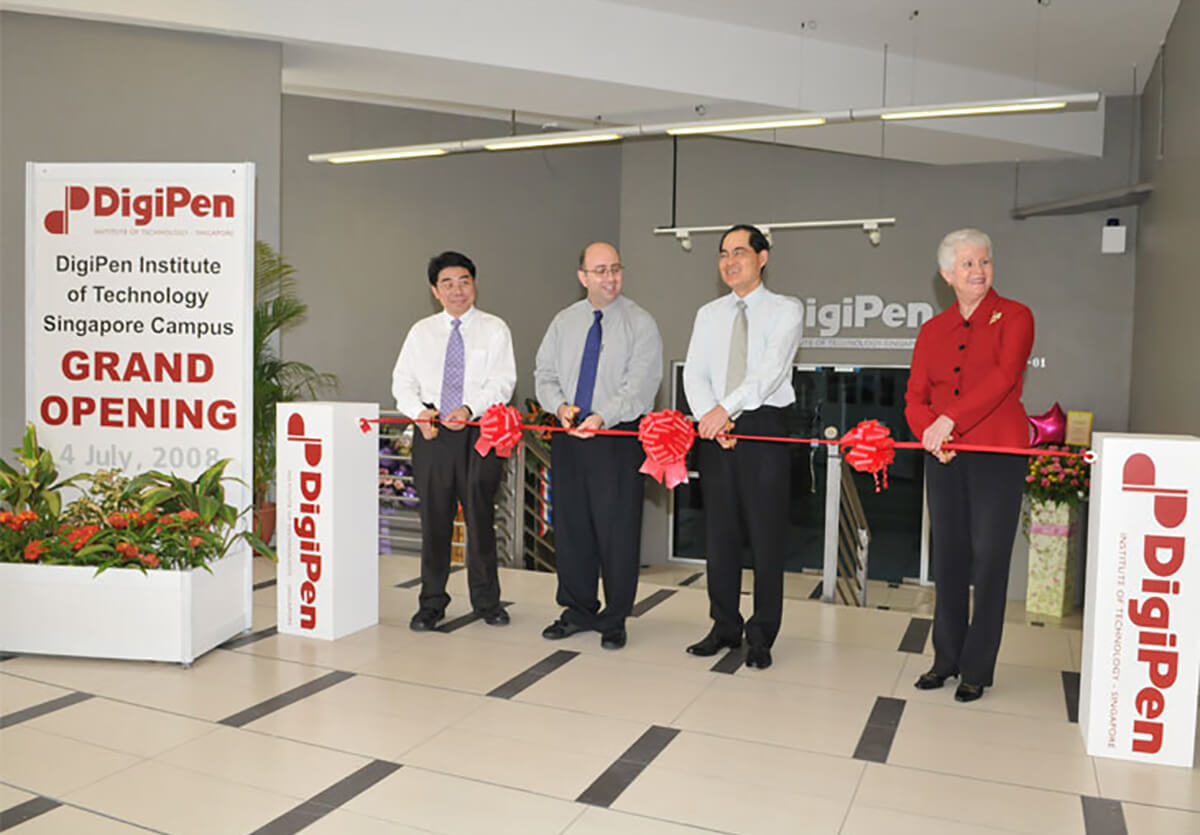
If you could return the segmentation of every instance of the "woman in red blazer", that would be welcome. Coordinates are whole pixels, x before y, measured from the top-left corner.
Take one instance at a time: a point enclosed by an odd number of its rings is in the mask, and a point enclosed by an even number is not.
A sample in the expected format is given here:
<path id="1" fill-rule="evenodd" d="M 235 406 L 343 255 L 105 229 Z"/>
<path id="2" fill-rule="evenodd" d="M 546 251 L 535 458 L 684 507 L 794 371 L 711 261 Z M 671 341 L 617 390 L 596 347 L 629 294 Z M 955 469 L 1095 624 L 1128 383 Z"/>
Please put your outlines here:
<path id="1" fill-rule="evenodd" d="M 941 448 L 946 443 L 1021 446 L 1028 444 L 1027 416 L 1021 401 L 1023 377 L 1034 339 L 1034 322 L 1029 308 L 994 292 L 991 238 L 977 229 L 964 229 L 949 233 L 937 248 L 940 273 L 954 291 L 957 303 L 925 323 L 916 339 L 906 397 L 906 417 L 911 429 L 929 452 L 925 472 L 932 532 L 932 557 L 936 594 L 933 631 L 934 663 L 916 682 L 917 689 L 939 689 L 949 677 L 961 677 L 954 697 L 961 702 L 977 700 L 992 683 L 1003 623 L 1012 546 L 1019 516 L 1027 461 L 1023 456 L 986 453 L 957 453 Z M 975 583 L 974 616 L 969 621 L 971 581 Z"/>

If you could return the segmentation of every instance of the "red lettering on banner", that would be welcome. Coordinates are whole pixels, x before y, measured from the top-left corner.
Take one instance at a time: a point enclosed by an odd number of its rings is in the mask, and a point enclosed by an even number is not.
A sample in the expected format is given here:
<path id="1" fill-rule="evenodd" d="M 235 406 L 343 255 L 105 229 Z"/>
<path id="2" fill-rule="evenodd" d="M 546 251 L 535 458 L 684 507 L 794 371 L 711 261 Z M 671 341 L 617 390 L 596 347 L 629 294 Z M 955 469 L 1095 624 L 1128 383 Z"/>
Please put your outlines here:
<path id="1" fill-rule="evenodd" d="M 90 354 L 83 351 L 73 350 L 65 353 L 61 361 L 62 374 L 70 381 L 89 380 L 123 382 L 137 381 L 146 382 L 207 383 L 214 377 L 214 363 L 211 355 L 206 353 L 153 353 L 148 361 L 146 356 L 139 352 L 132 352 L 123 360 L 119 353 L 108 351 L 97 351 Z"/>
<path id="2" fill-rule="evenodd" d="M 84 425 L 85 419 L 99 412 L 98 425 L 111 428 L 183 428 L 185 424 L 198 429 L 210 428 L 223 431 L 235 428 L 238 422 L 236 407 L 232 400 L 224 399 L 208 402 L 201 399 L 167 398 L 137 398 L 76 396 L 68 398 L 58 395 L 48 395 L 41 401 L 39 412 L 43 421 L 52 427 L 69 423 L 74 426 Z"/>
<path id="3" fill-rule="evenodd" d="M 316 628 L 318 603 L 317 599 L 322 572 L 323 559 L 318 534 L 319 500 L 323 487 L 323 477 L 320 470 L 300 470 L 297 483 L 300 493 L 306 501 L 299 503 L 299 514 L 293 518 L 293 530 L 298 539 L 299 560 L 304 565 L 306 580 L 300 585 L 300 625 L 301 629 L 311 630 Z M 304 418 L 298 412 L 289 417 L 287 425 L 287 441 L 302 444 L 304 461 L 308 467 L 317 467 L 322 461 L 322 439 L 306 437 Z"/>
<path id="4" fill-rule="evenodd" d="M 1132 749 L 1135 753 L 1154 754 L 1160 751 L 1164 735 L 1164 722 L 1156 721 L 1165 711 L 1169 691 L 1175 686 L 1178 674 L 1177 634 L 1169 631 L 1171 622 L 1171 598 L 1180 595 L 1181 582 L 1168 579 L 1181 570 L 1186 554 L 1186 537 L 1147 532 L 1143 538 L 1143 563 L 1152 576 L 1141 580 L 1140 594 L 1148 595 L 1142 599 L 1131 596 L 1127 604 L 1130 621 L 1139 628 L 1137 661 L 1145 666 L 1145 674 L 1149 684 L 1138 692 L 1134 704 L 1137 713 L 1145 719 L 1134 719 Z M 1139 453 L 1129 456 L 1123 467 L 1123 492 L 1147 493 L 1153 496 L 1153 520 L 1165 528 L 1177 528 L 1187 517 L 1187 490 L 1159 487 L 1156 482 L 1156 470 L 1153 460 L 1147 455 Z"/>
<path id="5" fill-rule="evenodd" d="M 72 212 L 84 211 L 91 204 L 93 217 L 104 218 L 115 216 L 132 218 L 135 226 L 146 226 L 159 217 L 173 218 L 186 212 L 197 218 L 233 218 L 235 214 L 234 196 L 227 194 L 193 194 L 187 187 L 175 185 L 157 187 L 148 192 L 133 193 L 130 188 L 101 185 L 93 188 L 90 192 L 83 186 L 67 186 L 64 192 L 64 205 L 62 209 L 50 211 L 44 217 L 44 228 L 52 234 L 66 234 L 69 230 L 69 217 Z"/>

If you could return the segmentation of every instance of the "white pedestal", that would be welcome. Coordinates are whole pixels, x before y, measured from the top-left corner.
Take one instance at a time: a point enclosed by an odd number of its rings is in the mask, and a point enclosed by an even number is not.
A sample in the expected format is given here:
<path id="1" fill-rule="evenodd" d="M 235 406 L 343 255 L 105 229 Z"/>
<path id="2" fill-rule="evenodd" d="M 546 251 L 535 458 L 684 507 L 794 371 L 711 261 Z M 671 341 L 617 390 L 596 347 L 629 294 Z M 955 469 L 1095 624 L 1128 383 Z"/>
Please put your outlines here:
<path id="1" fill-rule="evenodd" d="M 1187 767 L 1193 765 L 1200 661 L 1200 554 L 1195 553 L 1200 547 L 1200 440 L 1194 437 L 1096 433 L 1093 441 L 1098 460 L 1093 464 L 1079 721 L 1089 755 Z"/>
<path id="2" fill-rule="evenodd" d="M 333 640 L 378 623 L 378 424 L 372 423 L 368 432 L 361 431 L 360 419 L 378 419 L 377 403 L 308 402 L 279 404 L 277 411 L 277 496 L 278 529 L 277 632 Z"/>

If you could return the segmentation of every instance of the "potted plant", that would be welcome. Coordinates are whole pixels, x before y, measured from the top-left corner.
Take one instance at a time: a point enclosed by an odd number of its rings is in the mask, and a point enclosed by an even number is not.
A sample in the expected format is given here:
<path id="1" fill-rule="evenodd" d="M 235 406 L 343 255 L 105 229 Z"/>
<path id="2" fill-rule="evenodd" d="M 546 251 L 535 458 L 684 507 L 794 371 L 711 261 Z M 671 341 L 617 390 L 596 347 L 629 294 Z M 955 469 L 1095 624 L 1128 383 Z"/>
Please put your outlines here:
<path id="1" fill-rule="evenodd" d="M 1058 617 L 1069 614 L 1073 607 L 1075 567 L 1078 551 L 1078 508 L 1087 498 L 1090 487 L 1090 466 L 1081 456 L 1031 456 L 1025 484 L 1026 509 L 1024 519 L 1025 532 L 1030 541 L 1026 612 Z M 1073 452 L 1070 447 L 1049 446 L 1048 451 Z"/>
<path id="2" fill-rule="evenodd" d="M 251 625 L 251 571 L 247 548 L 230 550 L 240 539 L 267 551 L 252 533 L 236 529 L 240 511 L 225 502 L 224 471 L 230 460 L 219 461 L 193 480 L 154 471 L 129 478 L 115 471 L 78 474 L 68 482 L 58 482 L 50 453 L 38 446 L 35 427 L 29 423 L 15 466 L 0 466 L 0 499 L 7 507 L 0 510 L 0 650 L 191 663 L 194 658 Z M 83 494 L 66 504 L 61 491 L 69 485 Z"/>
<path id="3" fill-rule="evenodd" d="M 297 296 L 294 269 L 267 243 L 258 240 L 256 244 L 255 275 L 253 421 L 253 491 L 256 533 L 263 542 L 269 542 L 274 531 L 275 519 L 275 503 L 268 501 L 270 485 L 275 474 L 276 405 L 280 402 L 316 397 L 320 391 L 337 386 L 336 375 L 319 372 L 306 363 L 282 359 L 278 344 L 280 334 L 300 323 L 307 316 L 308 306 Z"/>

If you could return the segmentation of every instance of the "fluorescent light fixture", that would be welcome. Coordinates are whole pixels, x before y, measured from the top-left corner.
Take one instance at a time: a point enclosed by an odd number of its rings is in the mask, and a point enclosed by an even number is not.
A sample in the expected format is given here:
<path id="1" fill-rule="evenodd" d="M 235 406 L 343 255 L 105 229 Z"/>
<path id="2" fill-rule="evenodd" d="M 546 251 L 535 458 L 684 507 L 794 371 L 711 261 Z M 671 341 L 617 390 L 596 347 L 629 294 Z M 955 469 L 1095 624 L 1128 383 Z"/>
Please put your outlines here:
<path id="1" fill-rule="evenodd" d="M 852 120 L 857 121 L 867 121 L 877 119 L 891 121 L 980 116 L 1007 115 L 1094 110 L 1098 108 L 1101 98 L 1099 92 L 1053 97 L 965 102 L 860 110 L 852 111 Z"/>
<path id="2" fill-rule="evenodd" d="M 329 156 L 325 161 L 335 164 L 366 162 L 441 156 L 448 152 L 443 148 L 399 148 L 382 150 L 371 152 L 335 154 Z"/>
<path id="3" fill-rule="evenodd" d="M 968 107 L 916 110 L 884 113 L 879 116 L 884 120 L 896 120 L 938 118 L 1035 112 L 1061 110 L 1066 108 L 1066 102 L 1057 101 L 1022 105 L 989 105 Z"/>
<path id="4" fill-rule="evenodd" d="M 487 141 L 482 145 L 486 150 L 491 151 L 511 150 L 602 142 L 619 140 L 622 136 L 617 133 L 589 133 L 583 134 L 572 132 L 565 132 L 561 134 L 530 135 L 519 138 L 493 141 Z"/>
<path id="5" fill-rule="evenodd" d="M 551 147 L 616 141 L 625 138 L 669 135 L 676 136 L 734 133 L 884 120 L 888 121 L 1096 110 L 1102 101 L 1099 92 L 1040 98 L 994 100 L 913 106 L 835 111 L 778 113 L 742 119 L 695 121 L 664 124 L 593 127 L 577 130 L 430 143 L 415 145 L 315 153 L 308 156 L 309 162 L 351 163 L 439 156 L 449 154 Z"/>
<path id="6" fill-rule="evenodd" d="M 747 120 L 724 123 L 698 124 L 675 127 L 666 127 L 665 132 L 670 135 L 685 135 L 753 131 L 818 126 L 827 124 L 827 119 L 823 117 L 804 117 L 769 120 Z"/>

